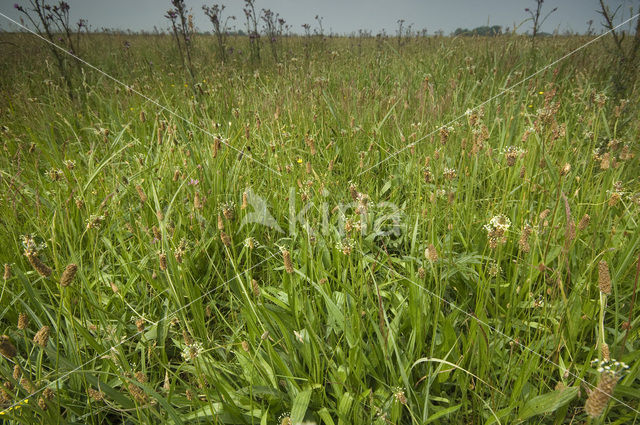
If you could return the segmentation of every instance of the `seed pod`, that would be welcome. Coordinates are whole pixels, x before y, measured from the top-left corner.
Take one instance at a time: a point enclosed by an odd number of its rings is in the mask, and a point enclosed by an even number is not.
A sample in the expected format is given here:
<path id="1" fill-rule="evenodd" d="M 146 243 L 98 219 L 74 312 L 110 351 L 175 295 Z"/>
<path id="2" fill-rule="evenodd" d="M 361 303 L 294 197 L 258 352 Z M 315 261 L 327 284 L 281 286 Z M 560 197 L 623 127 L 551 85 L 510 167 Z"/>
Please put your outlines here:
<path id="1" fill-rule="evenodd" d="M 11 277 L 11 268 L 10 264 L 6 263 L 5 263 L 4 267 L 4 271 L 3 278 L 5 281 L 10 279 Z"/>

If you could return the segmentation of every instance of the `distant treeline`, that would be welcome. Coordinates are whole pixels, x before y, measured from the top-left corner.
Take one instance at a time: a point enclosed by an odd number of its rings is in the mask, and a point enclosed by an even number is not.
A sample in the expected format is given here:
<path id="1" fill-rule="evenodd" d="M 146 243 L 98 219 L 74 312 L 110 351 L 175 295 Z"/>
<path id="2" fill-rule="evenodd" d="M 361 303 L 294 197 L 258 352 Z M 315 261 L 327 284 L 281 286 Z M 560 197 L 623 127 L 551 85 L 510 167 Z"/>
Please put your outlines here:
<path id="1" fill-rule="evenodd" d="M 502 26 L 498 25 L 492 26 L 480 26 L 473 29 L 462 28 L 458 28 L 454 31 L 453 35 L 472 36 L 496 36 L 502 34 Z"/>

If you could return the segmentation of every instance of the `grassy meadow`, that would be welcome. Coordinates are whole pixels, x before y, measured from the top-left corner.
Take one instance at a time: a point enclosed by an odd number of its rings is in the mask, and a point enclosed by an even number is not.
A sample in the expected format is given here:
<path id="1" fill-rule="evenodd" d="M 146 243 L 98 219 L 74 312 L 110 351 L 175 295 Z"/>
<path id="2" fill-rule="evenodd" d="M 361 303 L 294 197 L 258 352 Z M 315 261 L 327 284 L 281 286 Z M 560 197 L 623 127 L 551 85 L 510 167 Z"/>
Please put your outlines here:
<path id="1" fill-rule="evenodd" d="M 396 38 L 289 37 L 278 40 L 278 63 L 263 41 L 260 64 L 250 59 L 247 38 L 230 38 L 231 52 L 223 63 L 212 36 L 197 35 L 193 41 L 193 77 L 187 72 L 169 35 L 83 35 L 79 43 L 82 58 L 130 88 L 71 58 L 73 101 L 45 43 L 24 34 L 1 34 L 0 81 L 0 264 L 5 265 L 0 296 L 0 422 L 10 424 L 332 424 L 640 424 L 640 308 L 637 300 L 640 204 L 639 88 L 631 86 L 623 98 L 612 91 L 611 40 L 607 36 L 526 80 L 531 75 L 592 38 L 580 36 L 540 38 L 534 47 L 525 36 Z"/>

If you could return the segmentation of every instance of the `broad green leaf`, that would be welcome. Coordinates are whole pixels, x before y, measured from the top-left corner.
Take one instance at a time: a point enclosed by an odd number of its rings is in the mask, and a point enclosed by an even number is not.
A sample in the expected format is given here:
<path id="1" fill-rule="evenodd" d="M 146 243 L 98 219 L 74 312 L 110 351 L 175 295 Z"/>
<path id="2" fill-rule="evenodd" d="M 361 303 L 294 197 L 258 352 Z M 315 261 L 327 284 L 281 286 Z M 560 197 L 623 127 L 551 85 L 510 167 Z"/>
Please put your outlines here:
<path id="1" fill-rule="evenodd" d="M 291 411 L 291 419 L 293 424 L 297 424 L 301 423 L 304 418 L 311 396 L 312 392 L 310 388 L 302 391 L 298 393 L 293 403 Z"/>
<path id="2" fill-rule="evenodd" d="M 527 402 L 520 412 L 518 418 L 519 421 L 523 421 L 537 415 L 550 413 L 563 406 L 573 399 L 577 395 L 578 387 L 570 387 L 568 388 L 554 391 L 535 397 Z"/>
<path id="3" fill-rule="evenodd" d="M 457 404 L 459 405 L 452 406 L 441 410 L 432 415 L 431 414 L 428 418 L 424 423 L 425 424 L 431 423 L 431 422 L 435 421 L 440 418 L 456 411 L 463 405 L 461 404 Z"/>

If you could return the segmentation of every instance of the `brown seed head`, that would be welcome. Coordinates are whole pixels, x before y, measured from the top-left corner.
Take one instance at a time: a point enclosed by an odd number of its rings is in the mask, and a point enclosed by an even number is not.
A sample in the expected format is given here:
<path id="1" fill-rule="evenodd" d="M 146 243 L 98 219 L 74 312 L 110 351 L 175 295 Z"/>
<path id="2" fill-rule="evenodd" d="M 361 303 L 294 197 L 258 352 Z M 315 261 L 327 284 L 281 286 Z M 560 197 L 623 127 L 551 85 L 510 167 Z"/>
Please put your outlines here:
<path id="1" fill-rule="evenodd" d="M 220 237 L 223 244 L 225 246 L 229 247 L 231 244 L 231 240 L 229 236 L 223 231 L 220 232 Z"/>
<path id="2" fill-rule="evenodd" d="M 10 264 L 6 263 L 4 265 L 4 271 L 3 278 L 5 281 L 10 279 L 11 277 L 11 268 Z"/>
<path id="3" fill-rule="evenodd" d="M 141 383 L 146 383 L 147 381 L 147 377 L 140 371 L 137 372 L 136 371 L 134 375 L 137 381 Z"/>
<path id="4" fill-rule="evenodd" d="M 284 264 L 285 269 L 288 274 L 293 273 L 294 269 L 292 264 L 290 252 L 288 250 L 284 249 L 283 251 L 282 249 L 282 253 Z"/>
<path id="5" fill-rule="evenodd" d="M 17 349 L 12 343 L 8 335 L 2 335 L 0 338 L 0 354 L 5 357 L 10 358 L 14 358 L 17 353 Z"/>
<path id="6" fill-rule="evenodd" d="M 242 202 L 241 209 L 243 210 L 247 208 L 248 204 L 248 193 L 245 191 L 242 196 Z"/>
<path id="7" fill-rule="evenodd" d="M 590 221 L 590 217 L 588 214 L 584 214 L 584 215 L 579 222 L 578 227 L 579 230 L 581 231 L 585 230 L 588 226 Z"/>
<path id="8" fill-rule="evenodd" d="M 144 193 L 143 189 L 140 185 L 136 185 L 135 188 L 138 194 L 141 203 L 145 203 L 147 200 L 148 199 L 146 194 Z"/>
<path id="9" fill-rule="evenodd" d="M 100 401 L 104 399 L 104 393 L 101 391 L 96 390 L 92 388 L 89 388 L 88 390 L 88 394 L 91 399 L 95 401 Z"/>
<path id="10" fill-rule="evenodd" d="M 598 282 L 600 291 L 604 294 L 609 295 L 611 294 L 611 281 L 608 264 L 605 260 L 599 261 L 598 270 Z"/>
<path id="11" fill-rule="evenodd" d="M 140 332 L 144 331 L 145 325 L 145 320 L 141 318 L 138 318 L 136 321 L 136 325 L 138 332 Z"/>
<path id="12" fill-rule="evenodd" d="M 20 386 L 22 386 L 26 391 L 30 393 L 35 392 L 36 388 L 35 387 L 27 377 L 23 376 L 20 380 Z"/>
<path id="13" fill-rule="evenodd" d="M 601 416 L 614 390 L 618 380 L 618 378 L 615 374 L 608 371 L 606 371 L 601 374 L 599 383 L 595 389 L 591 391 L 585 404 L 585 412 L 592 418 L 596 418 Z"/>
<path id="14" fill-rule="evenodd" d="M 147 400 L 147 396 L 141 388 L 135 384 L 131 382 L 132 383 L 129 383 L 127 387 L 130 393 L 136 402 L 136 403 L 141 404 L 146 404 Z"/>
<path id="15" fill-rule="evenodd" d="M 226 219 L 231 221 L 234 220 L 235 216 L 235 209 L 232 204 L 228 204 L 223 207 L 223 214 Z"/>
<path id="16" fill-rule="evenodd" d="M 55 395 L 53 390 L 50 388 L 46 388 L 43 392 L 42 394 L 45 400 L 52 400 L 54 396 Z"/>
<path id="17" fill-rule="evenodd" d="M 159 266 L 161 271 L 165 271 L 167 268 L 167 257 L 165 253 L 159 253 Z"/>
<path id="18" fill-rule="evenodd" d="M 35 335 L 33 339 L 33 342 L 37 344 L 43 348 L 47 345 L 49 339 L 50 333 L 50 327 L 48 326 L 43 326 Z"/>
<path id="19" fill-rule="evenodd" d="M 162 238 L 162 234 L 157 226 L 154 225 L 152 228 L 152 232 L 156 240 L 161 240 Z"/>
<path id="20" fill-rule="evenodd" d="M 601 348 L 601 355 L 603 360 L 607 362 L 611 361 L 610 360 L 610 352 L 608 344 L 607 344 L 603 342 L 600 348 Z"/>
<path id="21" fill-rule="evenodd" d="M 24 330 L 28 327 L 29 321 L 28 317 L 26 313 L 20 313 L 18 319 L 18 325 L 17 325 L 19 330 Z"/>
<path id="22" fill-rule="evenodd" d="M 434 262 L 438 261 L 438 254 L 436 249 L 434 245 L 433 244 L 429 244 L 429 245 L 425 250 L 425 257 L 428 261 Z"/>
<path id="23" fill-rule="evenodd" d="M 260 293 L 260 288 L 258 283 L 256 279 L 252 279 L 251 282 L 252 290 L 255 297 L 259 297 Z"/>
<path id="24" fill-rule="evenodd" d="M 72 263 L 72 264 L 67 265 L 61 277 L 60 284 L 62 287 L 66 287 L 70 285 L 72 282 L 76 274 L 77 270 L 77 265 Z"/>
<path id="25" fill-rule="evenodd" d="M 45 277 L 49 277 L 52 273 L 52 269 L 42 262 L 39 258 L 36 252 L 27 251 L 25 254 L 28 260 L 31 265 L 41 276 Z"/>

